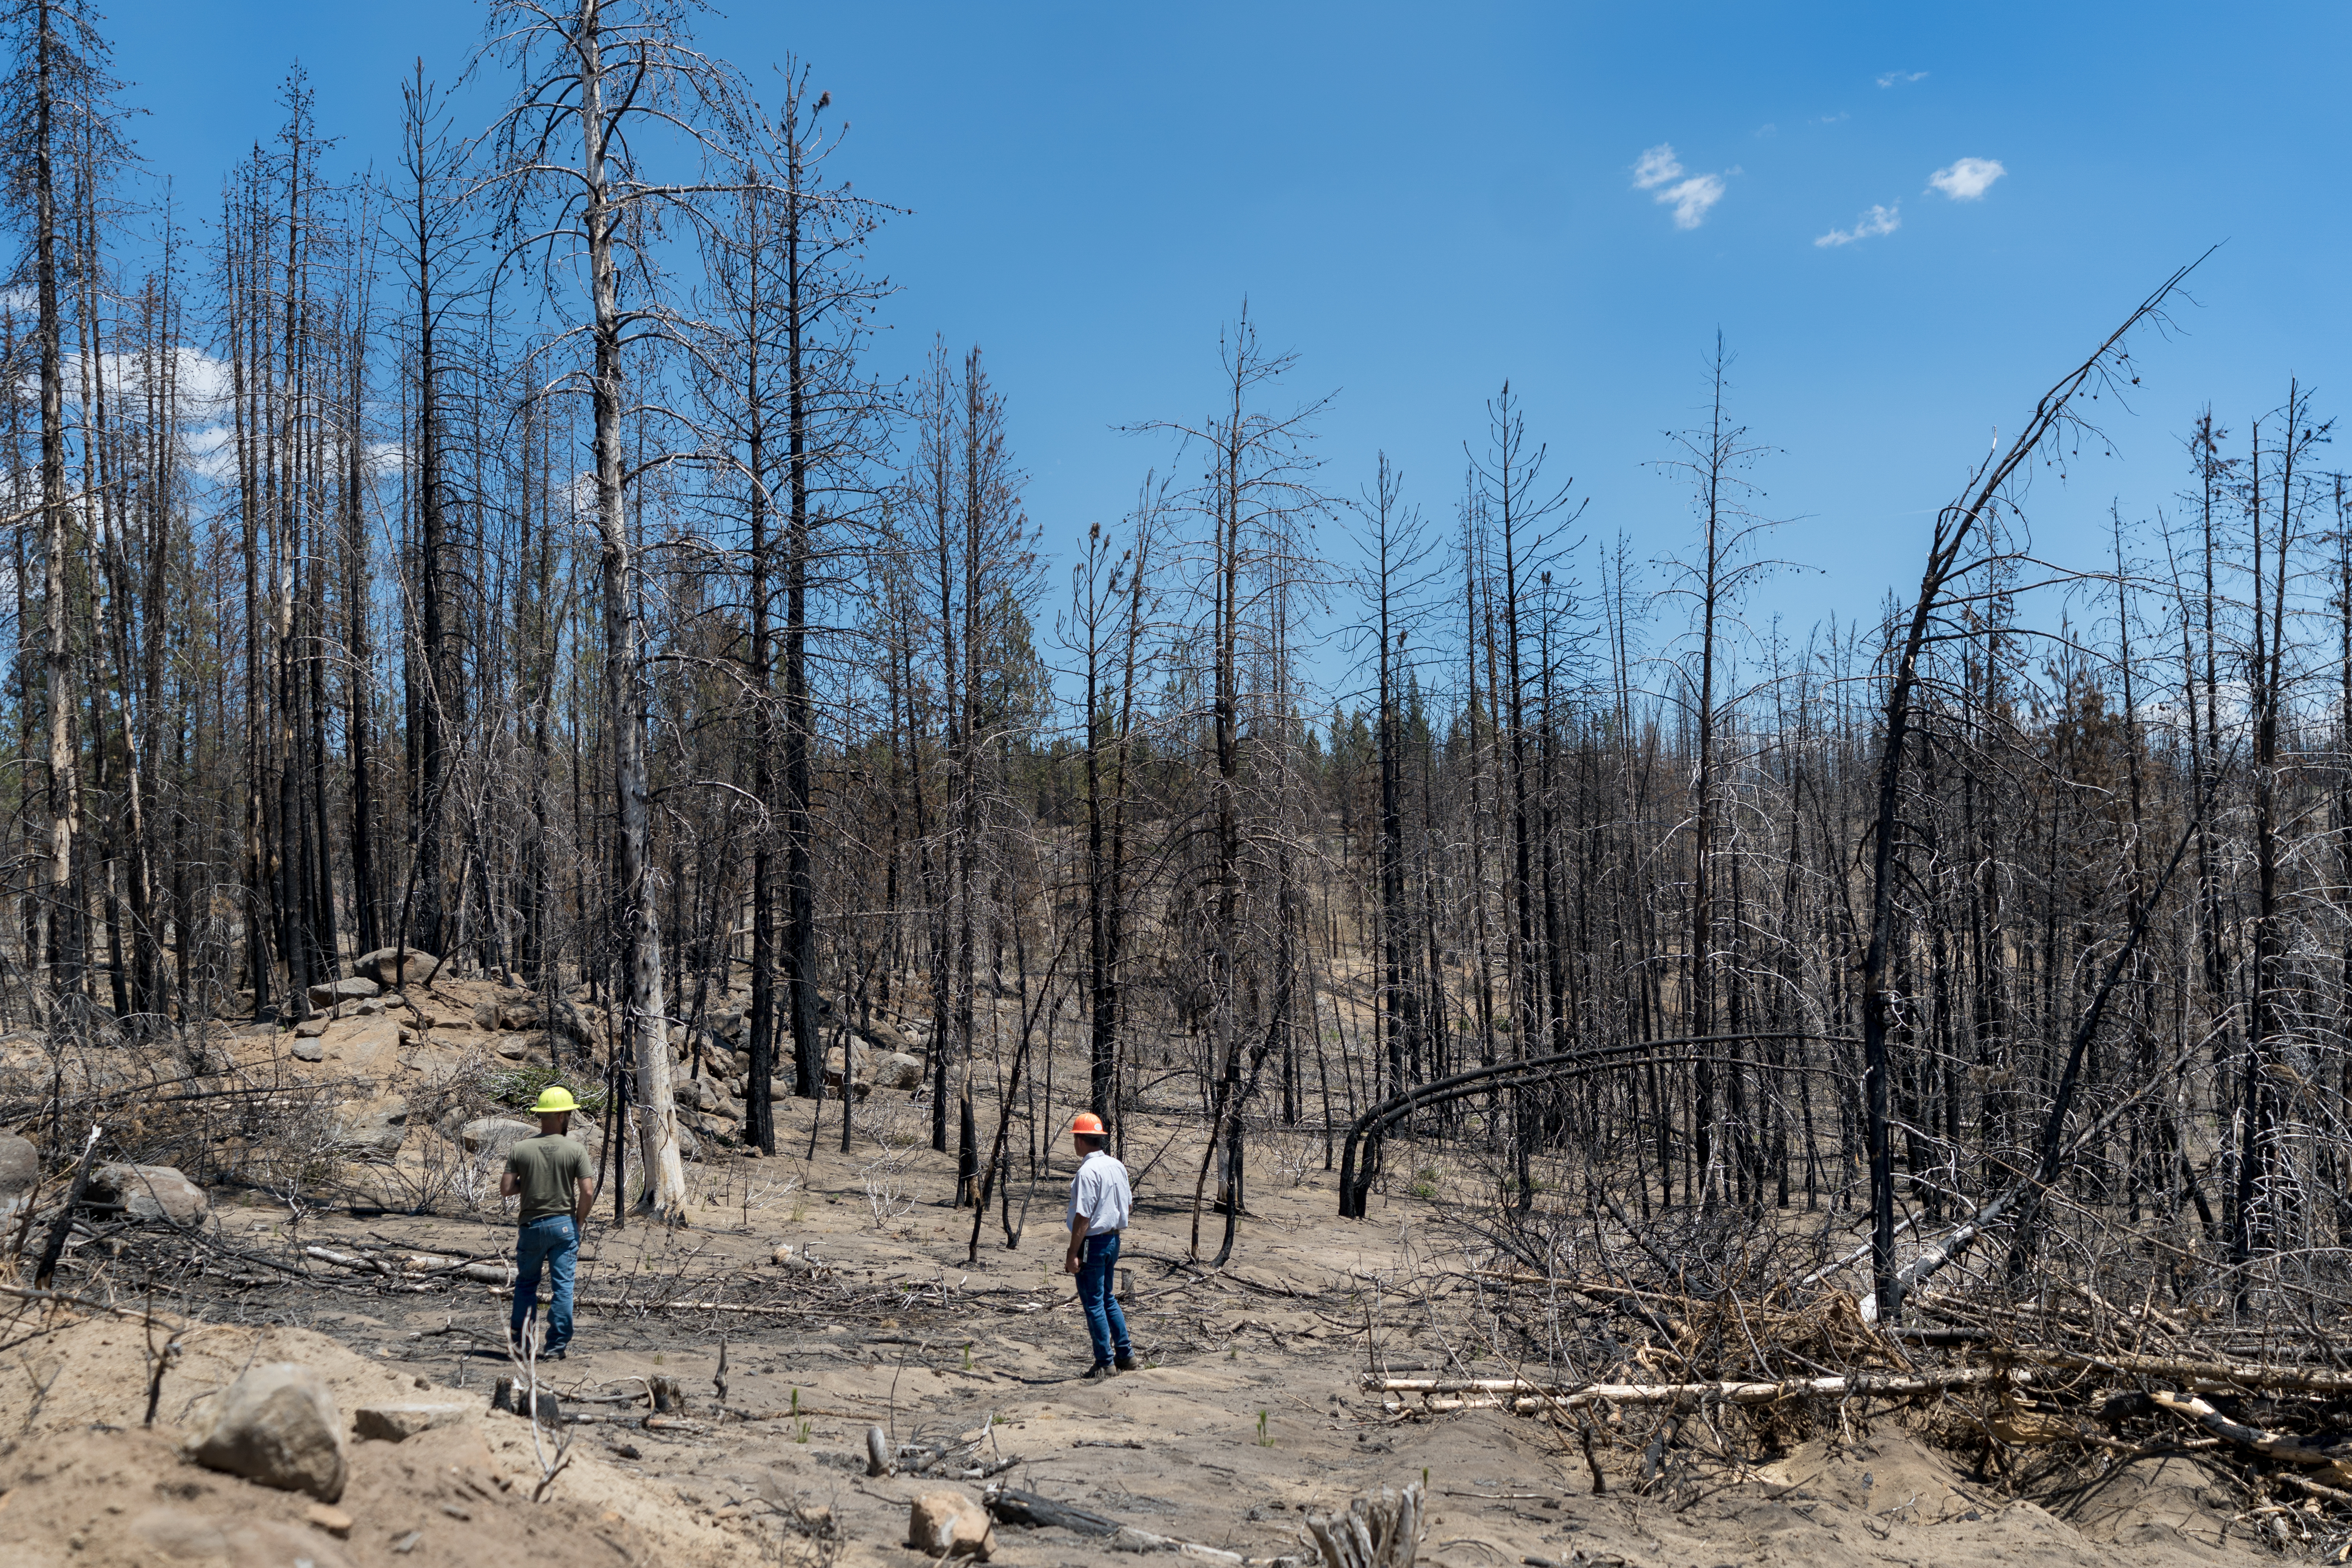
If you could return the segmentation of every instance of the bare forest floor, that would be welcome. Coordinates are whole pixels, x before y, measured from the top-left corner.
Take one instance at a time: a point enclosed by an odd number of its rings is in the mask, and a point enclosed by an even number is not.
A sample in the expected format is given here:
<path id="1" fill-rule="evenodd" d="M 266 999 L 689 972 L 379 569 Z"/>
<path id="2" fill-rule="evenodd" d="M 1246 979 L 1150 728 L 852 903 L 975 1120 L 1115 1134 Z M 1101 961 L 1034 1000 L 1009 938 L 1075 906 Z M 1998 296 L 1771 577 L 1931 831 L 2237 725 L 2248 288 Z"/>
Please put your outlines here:
<path id="1" fill-rule="evenodd" d="M 1547 1311 L 1547 1296 L 1479 1279 L 1443 1205 L 1392 1182 L 1364 1223 L 1339 1222 L 1318 1134 L 1266 1142 L 1232 1266 L 1216 1273 L 1187 1263 L 1201 1125 L 1174 1104 L 1129 1122 L 1139 1205 L 1124 1249 L 1140 1371 L 1089 1384 L 1085 1330 L 1060 1265 L 1066 1152 L 1029 1182 L 1025 1131 L 1016 1129 L 1013 1210 L 1027 1223 L 1015 1249 L 992 1211 L 971 1261 L 971 1212 L 952 1208 L 953 1159 L 929 1148 L 929 1108 L 904 1091 L 878 1089 L 860 1106 L 852 1151 L 838 1149 L 838 1102 L 824 1105 L 813 1159 L 809 1101 L 779 1102 L 780 1159 L 748 1158 L 711 1139 L 690 1172 L 697 1224 L 613 1226 L 608 1194 L 583 1252 L 579 1335 L 570 1359 L 542 1369 L 582 1421 L 541 1502 L 530 1500 L 556 1451 L 527 1419 L 488 1409 L 508 1304 L 496 1283 L 398 1269 L 405 1254 L 494 1261 L 511 1245 L 488 1162 L 415 1115 L 395 1158 L 311 1173 L 308 1188 L 220 1185 L 200 1240 L 158 1226 L 100 1227 L 57 1279 L 84 1307 L 16 1305 L 0 1391 L 0 1530 L 10 1568 L 172 1562 L 396 1568 L 542 1558 L 574 1563 L 906 1564 L 909 1501 L 943 1486 L 977 1497 L 982 1481 L 866 1475 L 869 1426 L 902 1444 L 973 1442 L 952 1460 L 1014 1485 L 1159 1534 L 1263 1560 L 1306 1552 L 1302 1521 L 1370 1489 L 1427 1480 L 1426 1563 L 1725 1564 L 2200 1563 L 2272 1554 L 2287 1532 L 2194 1452 L 2126 1460 L 2021 1447 L 1994 1465 L 1958 1403 L 1819 1402 L 1776 1424 L 1622 1411 L 1595 1426 L 1591 1458 L 1569 1425 L 1485 1408 L 1434 1413 L 1365 1387 L 1367 1370 L 1502 1375 L 1494 1318 Z M 286 1358 L 320 1368 L 349 1411 L 369 1396 L 475 1401 L 466 1422 L 395 1443 L 354 1441 L 347 1539 L 305 1523 L 306 1500 L 193 1467 L 173 1441 L 245 1364 Z M 495 1047 L 367 1016 L 332 1024 L 316 1063 L 293 1063 L 284 1036 L 239 1039 L 248 1068 L 373 1085 L 346 1118 L 401 1087 L 422 1108 L 435 1076 L 499 1060 Z M 996 1563 L 1097 1563 L 1103 1544 L 1066 1530 L 997 1526 Z M 199 1323 L 164 1376 L 154 1430 L 142 1427 L 152 1347 L 181 1321 Z M 686 1410 L 647 1426 L 644 1394 L 656 1378 L 677 1380 Z M 1202 1253 L 1213 1255 L 1221 1218 L 1209 1214 Z"/>

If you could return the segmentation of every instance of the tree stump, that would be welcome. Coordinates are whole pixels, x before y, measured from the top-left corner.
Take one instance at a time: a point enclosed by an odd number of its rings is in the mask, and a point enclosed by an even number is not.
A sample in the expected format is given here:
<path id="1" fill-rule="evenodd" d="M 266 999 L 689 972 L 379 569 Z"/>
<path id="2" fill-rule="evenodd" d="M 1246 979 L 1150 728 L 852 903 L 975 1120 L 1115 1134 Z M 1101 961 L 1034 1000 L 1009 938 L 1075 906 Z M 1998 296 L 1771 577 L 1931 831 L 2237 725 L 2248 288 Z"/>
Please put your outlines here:
<path id="1" fill-rule="evenodd" d="M 1423 1526 L 1423 1489 L 1417 1482 L 1399 1491 L 1387 1488 L 1356 1498 L 1346 1514 L 1307 1517 L 1307 1525 L 1319 1548 L 1323 1568 L 1412 1568 Z"/>

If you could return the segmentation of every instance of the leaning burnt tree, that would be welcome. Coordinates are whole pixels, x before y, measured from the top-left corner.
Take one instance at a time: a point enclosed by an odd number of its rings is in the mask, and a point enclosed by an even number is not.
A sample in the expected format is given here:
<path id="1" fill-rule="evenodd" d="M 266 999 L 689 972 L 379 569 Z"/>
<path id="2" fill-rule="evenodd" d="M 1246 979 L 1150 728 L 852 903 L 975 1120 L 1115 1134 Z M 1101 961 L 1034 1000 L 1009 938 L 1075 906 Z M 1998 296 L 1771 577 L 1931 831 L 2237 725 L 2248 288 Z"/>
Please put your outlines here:
<path id="1" fill-rule="evenodd" d="M 1872 1315 L 1892 1323 L 1913 1280 L 1897 1277 L 1895 1179 L 1890 1136 L 1890 1044 L 1896 998 L 1892 978 L 1905 768 L 1912 742 L 1923 654 L 1932 639 L 1968 635 L 1969 606 L 1953 596 L 1951 589 L 2008 549 L 2000 533 L 2018 515 L 2030 461 L 2085 426 L 2075 402 L 2086 393 L 2116 391 L 2137 381 L 2129 372 L 2127 336 L 2146 321 L 2162 322 L 2165 306 L 2196 263 L 2173 273 L 2086 357 L 2042 396 L 2020 434 L 2003 449 L 1984 458 L 1959 498 L 1938 512 L 1918 591 L 1890 648 L 1889 678 L 1879 740 L 1870 842 L 1870 906 L 1861 980 L 1864 1114 L 1871 1224 Z"/>

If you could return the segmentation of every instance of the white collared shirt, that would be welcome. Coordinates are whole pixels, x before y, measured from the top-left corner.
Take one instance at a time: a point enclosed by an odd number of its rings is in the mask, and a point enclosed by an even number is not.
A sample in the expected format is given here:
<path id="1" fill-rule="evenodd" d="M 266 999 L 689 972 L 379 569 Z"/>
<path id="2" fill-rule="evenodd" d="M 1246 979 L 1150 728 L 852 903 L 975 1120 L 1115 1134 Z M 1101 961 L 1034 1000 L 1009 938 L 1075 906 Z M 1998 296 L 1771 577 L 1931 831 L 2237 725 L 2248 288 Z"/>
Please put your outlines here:
<path id="1" fill-rule="evenodd" d="M 1132 1205 L 1131 1190 L 1126 1166 L 1106 1151 L 1096 1151 L 1085 1157 L 1074 1177 L 1066 1224 L 1073 1225 L 1081 1215 L 1087 1220 L 1089 1236 L 1124 1230 L 1129 1220 Z"/>

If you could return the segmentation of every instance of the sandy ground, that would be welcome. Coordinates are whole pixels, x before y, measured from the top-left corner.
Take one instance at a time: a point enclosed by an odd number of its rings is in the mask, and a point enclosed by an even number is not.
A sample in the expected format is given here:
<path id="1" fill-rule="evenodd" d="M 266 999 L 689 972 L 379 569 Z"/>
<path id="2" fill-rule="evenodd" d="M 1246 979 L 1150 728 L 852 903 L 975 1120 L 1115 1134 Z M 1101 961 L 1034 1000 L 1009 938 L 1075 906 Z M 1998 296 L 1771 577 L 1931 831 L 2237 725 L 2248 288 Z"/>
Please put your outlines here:
<path id="1" fill-rule="evenodd" d="M 715 1156 L 691 1168 L 698 1224 L 675 1232 L 641 1220 L 615 1229 L 607 1198 L 583 1250 L 580 1294 L 633 1305 L 583 1308 L 572 1357 L 547 1369 L 567 1396 L 630 1392 L 660 1376 L 683 1385 L 692 1428 L 648 1431 L 622 1405 L 583 1405 L 622 1419 L 574 1427 L 571 1464 L 537 1505 L 527 1500 L 541 1473 L 525 1420 L 487 1410 L 507 1301 L 480 1282 L 401 1295 L 330 1268 L 303 1281 L 246 1287 L 214 1279 L 155 1302 L 209 1324 L 167 1378 L 158 1430 L 141 1429 L 147 1351 L 137 1325 L 97 1319 L 11 1349 L 0 1385 L 0 1436 L 13 1436 L 0 1510 L 7 1565 L 221 1562 L 402 1568 L 535 1558 L 686 1564 L 793 1562 L 905 1565 L 908 1501 L 950 1482 L 865 1475 L 865 1432 L 879 1425 L 900 1441 L 985 1432 L 981 1456 L 1019 1458 L 1002 1480 L 1163 1534 L 1264 1559 L 1302 1550 L 1301 1519 L 1371 1489 L 1424 1479 L 1431 1494 L 1423 1563 L 1806 1564 L 2200 1563 L 2263 1554 L 2230 1498 L 2189 1459 L 2139 1460 L 2105 1476 L 2054 1465 L 2014 1489 L 1931 1442 L 1932 1418 L 1852 1408 L 1783 1452 L 1726 1453 L 1706 1437 L 1674 1451 L 1663 1480 L 1637 1493 L 1638 1444 L 1599 1449 L 1609 1493 L 1596 1497 L 1583 1454 L 1539 1421 L 1487 1411 L 1399 1417 L 1361 1384 L 1373 1349 L 1392 1366 L 1442 1364 L 1447 1336 L 1398 1286 L 1430 1245 L 1428 1205 L 1403 1196 L 1377 1200 L 1370 1221 L 1340 1223 L 1318 1142 L 1267 1151 L 1232 1268 L 1217 1277 L 1187 1267 L 1192 1171 L 1178 1122 L 1130 1126 L 1139 1204 L 1125 1249 L 1139 1372 L 1088 1384 L 1086 1334 L 1060 1263 L 1066 1153 L 1030 1189 L 1023 1150 L 1013 1206 L 1029 1205 L 1024 1243 L 1011 1251 L 993 1212 L 970 1260 L 971 1214 L 943 1206 L 952 1166 L 927 1147 L 928 1110 L 877 1091 L 852 1153 L 837 1151 L 838 1105 L 826 1107 L 815 1159 Z M 481 1399 L 477 1418 L 403 1444 L 355 1443 L 348 1541 L 303 1523 L 303 1500 L 194 1468 L 172 1447 L 208 1397 L 253 1358 L 311 1361 L 347 1396 Z M 467 1217 L 314 1214 L 290 1233 L 287 1211 L 258 1193 L 219 1194 L 215 1215 L 227 1245 L 285 1258 L 302 1244 L 499 1257 L 512 1235 L 494 1195 Z M 999 1528 L 998 1563 L 1092 1564 L 1106 1553 L 1076 1533 Z M 780 1105 L 780 1143 L 808 1150 L 810 1107 Z M 666 1298 L 770 1306 L 763 1313 L 641 1310 Z M 142 1300 L 127 1267 L 74 1286 Z M 730 1407 L 761 1419 L 711 1419 L 723 1343 Z"/>

